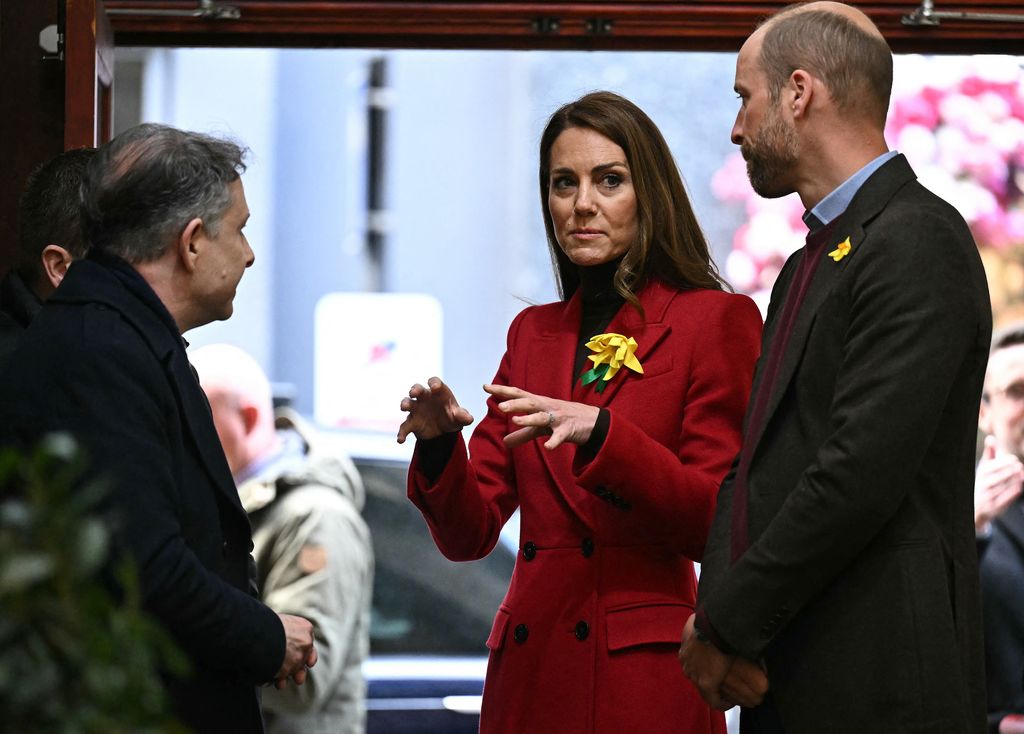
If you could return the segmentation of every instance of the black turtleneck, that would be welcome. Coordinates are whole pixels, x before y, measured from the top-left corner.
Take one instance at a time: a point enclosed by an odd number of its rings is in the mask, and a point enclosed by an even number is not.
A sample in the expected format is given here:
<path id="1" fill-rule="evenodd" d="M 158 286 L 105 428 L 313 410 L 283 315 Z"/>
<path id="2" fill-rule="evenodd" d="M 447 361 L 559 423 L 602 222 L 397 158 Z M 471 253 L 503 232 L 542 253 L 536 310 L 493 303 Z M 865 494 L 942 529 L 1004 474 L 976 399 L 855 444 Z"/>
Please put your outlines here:
<path id="1" fill-rule="evenodd" d="M 624 298 L 614 289 L 613 279 L 621 258 L 604 264 L 579 268 L 582 312 L 578 347 L 574 364 L 573 385 L 581 378 L 582 373 L 594 365 L 586 358 L 592 353 L 585 345 L 592 337 L 605 332 L 608 325 L 625 302 Z M 606 438 L 611 415 L 603 407 L 600 411 L 590 438 L 578 449 L 583 459 L 588 461 L 594 458 Z"/>
<path id="2" fill-rule="evenodd" d="M 599 265 L 579 268 L 582 315 L 579 336 L 579 342 L 574 365 L 573 384 L 579 379 L 581 374 L 592 367 L 592 363 L 586 358 L 592 352 L 585 346 L 591 337 L 603 333 L 624 302 L 623 297 L 614 289 L 613 278 L 620 260 Z"/>

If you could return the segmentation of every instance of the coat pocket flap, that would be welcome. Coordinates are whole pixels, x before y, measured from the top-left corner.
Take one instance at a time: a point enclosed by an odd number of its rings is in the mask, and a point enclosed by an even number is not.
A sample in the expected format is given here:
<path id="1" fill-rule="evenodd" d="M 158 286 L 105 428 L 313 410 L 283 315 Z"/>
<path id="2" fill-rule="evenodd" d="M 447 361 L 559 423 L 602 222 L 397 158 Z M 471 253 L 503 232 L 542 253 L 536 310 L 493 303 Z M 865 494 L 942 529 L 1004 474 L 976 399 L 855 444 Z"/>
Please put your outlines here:
<path id="1" fill-rule="evenodd" d="M 687 620 L 693 611 L 692 606 L 682 603 L 645 603 L 606 610 L 607 639 L 608 649 L 612 651 L 645 644 L 664 643 L 680 644 L 683 629 Z"/>
<path id="2" fill-rule="evenodd" d="M 505 608 L 499 608 L 493 622 L 491 631 L 486 642 L 486 647 L 491 650 L 499 650 L 503 645 L 505 634 L 510 617 L 510 613 Z"/>

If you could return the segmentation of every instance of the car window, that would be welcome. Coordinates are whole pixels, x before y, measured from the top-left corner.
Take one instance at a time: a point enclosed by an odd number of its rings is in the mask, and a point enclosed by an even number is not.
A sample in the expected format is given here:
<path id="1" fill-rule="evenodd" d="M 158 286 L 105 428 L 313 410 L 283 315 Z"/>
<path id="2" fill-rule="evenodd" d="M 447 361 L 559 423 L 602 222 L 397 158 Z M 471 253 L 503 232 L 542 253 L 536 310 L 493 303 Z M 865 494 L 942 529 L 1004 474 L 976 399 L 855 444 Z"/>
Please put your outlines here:
<path id="1" fill-rule="evenodd" d="M 371 653 L 376 654 L 486 655 L 485 643 L 496 611 L 508 586 L 515 560 L 515 549 L 506 543 L 499 543 L 489 556 L 477 561 L 455 563 L 443 557 L 436 547 L 420 512 L 408 499 L 406 493 L 407 462 L 355 458 L 366 489 L 366 503 L 363 514 L 372 532 L 376 560 L 371 623 Z"/>

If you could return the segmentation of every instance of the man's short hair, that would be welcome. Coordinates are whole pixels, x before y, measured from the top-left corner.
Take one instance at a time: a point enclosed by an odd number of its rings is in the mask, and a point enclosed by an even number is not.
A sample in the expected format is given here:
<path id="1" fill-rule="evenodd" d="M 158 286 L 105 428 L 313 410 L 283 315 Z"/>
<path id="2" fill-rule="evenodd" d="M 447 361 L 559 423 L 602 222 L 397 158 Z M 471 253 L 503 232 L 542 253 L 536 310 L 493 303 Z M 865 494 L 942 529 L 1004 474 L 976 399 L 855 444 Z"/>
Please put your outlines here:
<path id="1" fill-rule="evenodd" d="M 1024 344 L 1024 322 L 1017 322 L 994 333 L 991 346 L 990 353 L 994 353 L 999 350 Z"/>
<path id="2" fill-rule="evenodd" d="M 839 13 L 826 10 L 803 10 L 798 5 L 788 7 L 766 21 L 761 50 L 761 65 L 766 75 L 770 99 L 777 101 L 783 86 L 795 69 L 805 69 L 821 79 L 840 109 L 852 111 L 859 107 L 865 109 L 880 126 L 884 126 L 890 99 L 893 75 L 892 52 L 885 40 L 864 30 L 853 21 Z"/>
<path id="3" fill-rule="evenodd" d="M 96 154 L 96 148 L 80 148 L 64 152 L 38 166 L 28 178 L 19 202 L 19 249 L 16 267 L 18 273 L 27 284 L 40 283 L 44 277 L 40 256 L 45 247 L 52 244 L 62 246 L 75 260 L 85 255 L 88 246 L 82 235 L 80 213 L 81 206 L 80 189 L 88 163 Z"/>
<path id="4" fill-rule="evenodd" d="M 86 238 L 94 248 L 118 256 L 132 264 L 158 259 L 193 218 L 201 218 L 205 229 L 215 236 L 221 219 L 230 204 L 229 184 L 237 179 L 244 170 L 246 149 L 232 141 L 162 125 L 146 123 L 126 130 L 101 148 L 87 169 L 82 195 L 82 223 Z"/>

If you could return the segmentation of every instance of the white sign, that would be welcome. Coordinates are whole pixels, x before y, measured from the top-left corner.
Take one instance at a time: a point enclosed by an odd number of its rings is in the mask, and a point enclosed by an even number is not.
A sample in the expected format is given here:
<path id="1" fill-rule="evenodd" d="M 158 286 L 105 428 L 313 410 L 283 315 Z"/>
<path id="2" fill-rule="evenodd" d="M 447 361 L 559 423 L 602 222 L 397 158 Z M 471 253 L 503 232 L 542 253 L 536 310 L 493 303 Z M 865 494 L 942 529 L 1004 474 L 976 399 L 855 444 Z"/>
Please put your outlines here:
<path id="1" fill-rule="evenodd" d="M 442 374 L 442 342 L 443 318 L 441 304 L 431 295 L 396 293 L 333 293 L 320 298 L 315 312 L 314 410 L 316 421 L 324 426 L 395 434 L 405 415 L 398 405 L 413 383 L 421 382 L 431 375 Z"/>

